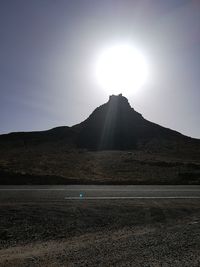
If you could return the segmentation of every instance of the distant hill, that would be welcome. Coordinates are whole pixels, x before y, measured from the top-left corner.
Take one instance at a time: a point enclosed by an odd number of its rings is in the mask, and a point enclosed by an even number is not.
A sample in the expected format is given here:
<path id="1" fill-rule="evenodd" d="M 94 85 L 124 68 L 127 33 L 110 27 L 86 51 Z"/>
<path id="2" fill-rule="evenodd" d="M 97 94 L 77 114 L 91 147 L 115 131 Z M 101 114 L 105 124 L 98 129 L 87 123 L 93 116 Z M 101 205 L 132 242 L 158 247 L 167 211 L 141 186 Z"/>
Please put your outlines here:
<path id="1" fill-rule="evenodd" d="M 44 131 L 26 132 L 15 132 L 7 134 L 0 135 L 0 143 L 1 147 L 10 147 L 8 146 L 17 147 L 24 147 L 28 146 L 37 145 L 35 146 L 46 144 L 52 144 L 54 143 L 58 145 L 63 143 L 64 142 L 65 144 L 70 143 L 72 138 L 73 138 L 73 132 L 70 127 L 64 126 L 60 126 L 62 127 L 58 127 L 48 130 Z"/>

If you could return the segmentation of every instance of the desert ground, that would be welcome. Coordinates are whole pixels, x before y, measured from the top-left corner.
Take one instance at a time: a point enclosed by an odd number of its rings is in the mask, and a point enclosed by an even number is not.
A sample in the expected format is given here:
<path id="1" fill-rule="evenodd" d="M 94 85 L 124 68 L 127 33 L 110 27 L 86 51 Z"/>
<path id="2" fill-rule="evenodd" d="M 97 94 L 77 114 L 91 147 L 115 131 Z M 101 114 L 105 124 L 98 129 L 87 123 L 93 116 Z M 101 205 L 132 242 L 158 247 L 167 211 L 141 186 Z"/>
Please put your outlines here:
<path id="1" fill-rule="evenodd" d="M 191 151 L 185 149 L 185 153 L 181 150 L 180 152 L 168 150 L 160 150 L 159 147 L 153 152 L 149 150 L 136 151 L 98 151 L 76 150 L 63 147 L 61 148 L 45 146 L 27 147 L 7 149 L 2 149 L 0 155 L 0 184 L 145 184 L 200 184 L 200 171 L 199 150 L 195 150 L 195 146 Z"/>
<path id="2" fill-rule="evenodd" d="M 0 266 L 95 266 L 146 266 L 152 267 L 165 266 L 184 267 L 200 265 L 200 199 L 121 199 L 93 200 L 79 199 L 75 200 L 55 199 L 33 199 L 29 191 L 29 197 L 12 198 L 1 197 L 0 208 Z"/>

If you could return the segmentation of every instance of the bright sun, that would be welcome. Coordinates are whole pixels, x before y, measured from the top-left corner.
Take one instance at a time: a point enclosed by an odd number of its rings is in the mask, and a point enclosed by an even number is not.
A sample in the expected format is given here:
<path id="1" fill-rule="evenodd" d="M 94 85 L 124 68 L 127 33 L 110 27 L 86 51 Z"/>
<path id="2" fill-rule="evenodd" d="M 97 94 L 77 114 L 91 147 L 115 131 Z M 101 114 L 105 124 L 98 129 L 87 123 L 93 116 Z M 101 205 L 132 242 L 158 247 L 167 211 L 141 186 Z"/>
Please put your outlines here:
<path id="1" fill-rule="evenodd" d="M 147 62 L 145 58 L 142 53 L 130 45 L 124 44 L 109 47 L 100 53 L 97 59 L 95 69 L 95 75 L 100 86 L 108 92 L 112 94 L 117 94 L 122 93 L 126 95 L 132 93 L 141 87 L 146 81 L 149 75 L 149 70 Z"/>

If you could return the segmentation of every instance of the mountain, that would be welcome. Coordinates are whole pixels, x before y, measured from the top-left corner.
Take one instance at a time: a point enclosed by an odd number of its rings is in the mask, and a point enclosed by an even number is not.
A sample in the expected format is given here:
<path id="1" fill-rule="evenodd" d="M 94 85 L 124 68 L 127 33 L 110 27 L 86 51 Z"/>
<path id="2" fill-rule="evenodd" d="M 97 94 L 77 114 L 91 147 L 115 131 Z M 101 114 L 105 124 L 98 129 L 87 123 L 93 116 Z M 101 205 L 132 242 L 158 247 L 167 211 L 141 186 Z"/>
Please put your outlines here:
<path id="1" fill-rule="evenodd" d="M 71 147 L 95 150 L 126 150 L 142 148 L 148 144 L 157 143 L 168 143 L 191 142 L 192 138 L 187 137 L 175 131 L 168 129 L 144 119 L 141 114 L 135 111 L 130 105 L 127 99 L 122 94 L 118 95 L 110 95 L 108 102 L 95 109 L 93 113 L 83 122 L 72 127 L 63 126 L 51 129 L 52 130 L 37 132 L 28 132 L 12 133 L 0 136 L 0 142 L 2 146 L 7 144 L 16 146 L 39 145 L 45 144 L 68 145 Z"/>
<path id="2" fill-rule="evenodd" d="M 200 184 L 200 140 L 191 138 L 146 120 L 143 116 L 132 108 L 126 98 L 120 94 L 110 96 L 108 102 L 95 109 L 89 117 L 84 121 L 71 127 L 63 126 L 54 128 L 46 131 L 34 132 L 22 132 L 0 135 L 0 184 Z"/>
<path id="3" fill-rule="evenodd" d="M 123 150 L 134 149 L 153 140 L 180 141 L 185 140 L 189 140 L 189 138 L 180 134 L 180 133 L 174 131 L 160 126 L 149 121 L 143 118 L 141 114 L 135 111 L 130 105 L 127 99 L 120 94 L 119 96 L 112 95 L 107 103 L 99 107 L 83 122 L 71 128 L 77 132 L 77 138 L 76 143 L 79 147 L 98 150 Z"/>

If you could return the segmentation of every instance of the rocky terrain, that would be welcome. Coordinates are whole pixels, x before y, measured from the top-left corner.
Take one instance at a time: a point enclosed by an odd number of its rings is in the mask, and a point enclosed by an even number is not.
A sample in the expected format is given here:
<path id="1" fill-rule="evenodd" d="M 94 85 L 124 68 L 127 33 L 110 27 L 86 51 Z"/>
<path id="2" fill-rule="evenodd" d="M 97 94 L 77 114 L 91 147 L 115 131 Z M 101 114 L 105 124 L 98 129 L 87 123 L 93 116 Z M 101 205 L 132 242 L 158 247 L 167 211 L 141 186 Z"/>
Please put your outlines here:
<path id="1" fill-rule="evenodd" d="M 0 266 L 8 267 L 13 266 L 129 266 L 167 267 L 172 266 L 177 267 L 200 266 L 200 199 L 162 199 L 88 200 L 75 200 L 43 201 L 27 202 L 22 193 L 22 199 L 2 200 L 0 204 Z M 111 97 L 107 103 L 99 107 L 83 122 L 72 127 L 64 126 L 41 132 L 13 133 L 0 136 L 0 184 L 151 184 L 200 184 L 200 141 L 183 135 L 175 131 L 160 126 L 146 120 L 130 106 L 127 99 L 120 95 Z"/>
<path id="2" fill-rule="evenodd" d="M 179 156 L 171 154 L 151 153 L 143 151 L 99 151 L 73 150 L 42 150 L 34 149 L 20 149 L 7 151 L 0 153 L 0 183 L 3 184 L 200 184 L 200 163 L 198 155 L 193 154 L 193 157 L 187 157 L 183 155 Z"/>
<path id="3" fill-rule="evenodd" d="M 0 184 L 75 184 L 79 183 L 94 184 L 200 184 L 200 140 L 191 138 L 183 135 L 175 131 L 168 129 L 146 120 L 130 106 L 127 99 L 121 95 L 117 96 L 112 95 L 109 99 L 109 101 L 96 109 L 86 120 L 79 124 L 72 127 L 62 126 L 46 131 L 39 132 L 13 133 L 0 136 Z"/>
<path id="4" fill-rule="evenodd" d="M 126 200 L 78 201 L 58 202 L 54 203 L 46 202 L 29 203 L 3 202 L 0 205 L 0 266 L 8 267 L 15 266 L 124 266 L 147 266 L 151 267 L 160 266 L 186 267 L 191 266 L 196 267 L 200 265 L 200 212 L 198 199 L 166 200 L 162 199 L 156 200 L 151 200 Z"/>

